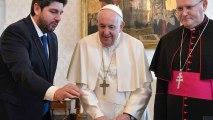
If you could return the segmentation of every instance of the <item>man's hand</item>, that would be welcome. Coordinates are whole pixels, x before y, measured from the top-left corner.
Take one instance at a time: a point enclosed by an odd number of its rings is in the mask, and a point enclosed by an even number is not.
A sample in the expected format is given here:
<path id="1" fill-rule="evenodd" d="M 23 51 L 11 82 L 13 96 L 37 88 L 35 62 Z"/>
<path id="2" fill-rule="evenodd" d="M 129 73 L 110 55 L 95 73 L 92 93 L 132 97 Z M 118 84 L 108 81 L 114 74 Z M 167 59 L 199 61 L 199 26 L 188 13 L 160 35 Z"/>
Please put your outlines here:
<path id="1" fill-rule="evenodd" d="M 102 116 L 95 119 L 96 120 L 109 120 L 106 116 Z"/>
<path id="2" fill-rule="evenodd" d="M 130 120 L 130 116 L 127 114 L 123 114 L 119 116 L 114 119 L 115 120 Z"/>
<path id="3" fill-rule="evenodd" d="M 60 100 L 60 101 L 65 99 L 66 98 L 75 98 L 80 96 L 84 93 L 75 85 L 70 83 L 64 86 L 65 87 L 60 88 L 55 92 L 54 96 L 54 100 Z"/>

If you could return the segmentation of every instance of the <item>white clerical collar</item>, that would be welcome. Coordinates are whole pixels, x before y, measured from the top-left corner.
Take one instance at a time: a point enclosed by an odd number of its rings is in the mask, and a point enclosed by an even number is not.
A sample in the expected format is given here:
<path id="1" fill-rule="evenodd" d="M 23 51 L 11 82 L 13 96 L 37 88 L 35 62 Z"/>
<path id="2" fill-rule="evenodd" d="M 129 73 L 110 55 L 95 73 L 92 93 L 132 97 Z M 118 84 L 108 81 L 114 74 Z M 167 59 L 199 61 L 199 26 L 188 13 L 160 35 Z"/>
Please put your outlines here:
<path id="1" fill-rule="evenodd" d="M 44 34 L 41 30 L 35 22 L 31 15 L 30 14 L 31 19 L 36 30 L 39 37 L 42 37 Z M 46 36 L 48 34 L 46 33 L 45 33 Z"/>

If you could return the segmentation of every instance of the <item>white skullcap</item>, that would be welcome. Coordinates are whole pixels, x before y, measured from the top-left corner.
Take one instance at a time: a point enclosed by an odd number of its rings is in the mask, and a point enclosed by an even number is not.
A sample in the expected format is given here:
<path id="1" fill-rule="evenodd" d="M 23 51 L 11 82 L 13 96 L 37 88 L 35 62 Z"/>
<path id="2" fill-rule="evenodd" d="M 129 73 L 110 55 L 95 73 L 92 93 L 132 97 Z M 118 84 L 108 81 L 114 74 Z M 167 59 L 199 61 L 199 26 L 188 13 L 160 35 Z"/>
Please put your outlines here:
<path id="1" fill-rule="evenodd" d="M 106 5 L 100 9 L 100 11 L 105 9 L 109 9 L 115 12 L 116 13 L 123 19 L 123 15 L 121 10 L 118 6 L 111 4 L 107 4 L 109 5 Z"/>

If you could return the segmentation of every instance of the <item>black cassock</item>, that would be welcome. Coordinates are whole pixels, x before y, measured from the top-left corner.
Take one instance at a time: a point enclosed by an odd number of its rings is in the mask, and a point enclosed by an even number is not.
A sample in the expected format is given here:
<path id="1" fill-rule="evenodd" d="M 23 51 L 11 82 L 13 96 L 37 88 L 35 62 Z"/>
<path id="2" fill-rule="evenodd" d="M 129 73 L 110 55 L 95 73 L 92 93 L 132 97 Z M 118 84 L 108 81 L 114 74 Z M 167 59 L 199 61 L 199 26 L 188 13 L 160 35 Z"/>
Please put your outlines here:
<path id="1" fill-rule="evenodd" d="M 154 115 L 154 120 L 203 120 L 203 117 L 209 116 L 213 116 L 213 82 L 210 80 L 213 80 L 213 21 L 210 19 L 208 23 L 208 19 L 205 15 L 205 18 L 203 22 L 192 30 L 187 29 L 182 26 L 170 32 L 166 35 L 161 38 L 157 47 L 153 58 L 150 66 L 150 70 L 154 71 L 157 78 L 157 85 L 155 98 Z M 180 95 L 168 94 L 168 84 L 171 80 L 177 78 L 173 78 L 172 73 L 174 71 L 179 71 L 180 67 L 180 49 L 182 37 L 182 32 L 184 28 L 183 43 L 181 55 L 181 59 L 182 67 L 185 62 L 188 56 L 190 51 L 195 47 L 184 68 L 182 72 L 195 73 L 200 73 L 200 80 L 209 80 L 212 86 L 211 89 L 212 98 L 211 100 L 189 97 L 191 96 Z M 196 46 L 195 45 L 202 31 L 207 23 L 208 24 Z"/>

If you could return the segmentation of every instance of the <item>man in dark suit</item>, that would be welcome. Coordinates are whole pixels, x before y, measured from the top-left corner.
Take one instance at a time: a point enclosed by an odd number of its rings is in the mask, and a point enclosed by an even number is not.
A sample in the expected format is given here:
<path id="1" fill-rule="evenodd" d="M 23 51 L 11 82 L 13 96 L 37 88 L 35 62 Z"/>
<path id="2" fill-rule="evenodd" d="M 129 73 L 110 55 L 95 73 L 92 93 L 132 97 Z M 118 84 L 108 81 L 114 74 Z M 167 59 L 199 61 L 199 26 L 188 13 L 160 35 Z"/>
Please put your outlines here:
<path id="1" fill-rule="evenodd" d="M 56 69 L 58 57 L 58 50 L 57 37 L 53 32 L 56 27 L 61 19 L 61 14 L 63 13 L 63 9 L 67 2 L 67 0 L 32 0 L 31 13 L 28 17 L 21 20 L 8 26 L 3 33 L 0 38 L 0 120 L 51 120 L 49 109 L 49 101 L 56 100 L 62 100 L 66 98 L 71 98 L 80 96 L 82 93 L 76 86 L 72 84 L 68 84 L 61 88 L 53 86 L 53 81 Z M 47 35 L 47 44 L 42 42 L 41 36 Z"/>

